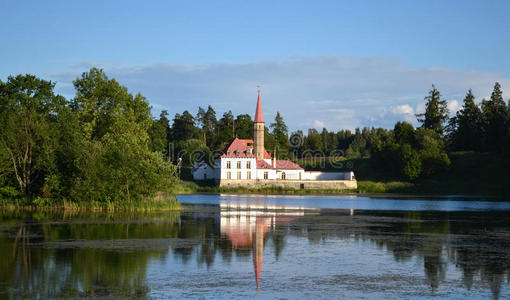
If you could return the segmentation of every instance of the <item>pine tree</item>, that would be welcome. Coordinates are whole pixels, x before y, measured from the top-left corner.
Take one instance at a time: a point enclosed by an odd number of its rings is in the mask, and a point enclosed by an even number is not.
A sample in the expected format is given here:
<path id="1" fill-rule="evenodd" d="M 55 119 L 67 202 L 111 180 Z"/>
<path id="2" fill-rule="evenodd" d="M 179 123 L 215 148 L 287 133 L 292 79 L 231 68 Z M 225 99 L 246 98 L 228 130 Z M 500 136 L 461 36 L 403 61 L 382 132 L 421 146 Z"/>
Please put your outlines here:
<path id="1" fill-rule="evenodd" d="M 484 149 L 490 151 L 502 151 L 505 143 L 504 139 L 507 133 L 508 119 L 508 108 L 503 99 L 502 92 L 500 84 L 496 81 L 493 91 L 489 100 L 482 100 L 483 125 L 485 130 L 485 135 Z"/>
<path id="2" fill-rule="evenodd" d="M 277 112 L 275 119 L 274 118 L 275 122 L 270 124 L 270 128 L 272 129 L 272 134 L 275 138 L 278 146 L 281 149 L 288 149 L 289 146 L 288 141 L 288 128 L 283 120 L 283 118 L 280 114 L 280 112 Z"/>
<path id="3" fill-rule="evenodd" d="M 463 106 L 450 121 L 451 133 L 449 134 L 453 150 L 479 150 L 482 142 L 482 133 L 481 129 L 482 115 L 480 108 L 475 104 L 474 100 L 475 98 L 471 90 L 469 90 L 465 97 Z"/>
<path id="4" fill-rule="evenodd" d="M 441 95 L 434 85 L 432 85 L 432 89 L 429 91 L 429 95 L 423 99 L 427 100 L 425 113 L 416 115 L 418 121 L 422 123 L 422 128 L 430 129 L 442 136 L 444 132 L 444 124 L 448 119 L 448 115 L 447 100 L 441 100 Z"/>

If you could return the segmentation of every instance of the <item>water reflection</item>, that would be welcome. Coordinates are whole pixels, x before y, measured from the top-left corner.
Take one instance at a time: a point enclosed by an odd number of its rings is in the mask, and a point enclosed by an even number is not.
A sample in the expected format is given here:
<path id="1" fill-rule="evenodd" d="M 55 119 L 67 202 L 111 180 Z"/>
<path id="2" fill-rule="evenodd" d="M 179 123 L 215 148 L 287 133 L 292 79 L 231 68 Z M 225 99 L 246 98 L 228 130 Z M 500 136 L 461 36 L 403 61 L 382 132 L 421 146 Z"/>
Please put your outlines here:
<path id="1" fill-rule="evenodd" d="M 438 296 L 444 298 L 503 298 L 510 295 L 510 216 L 507 211 L 445 211 L 381 211 L 342 209 L 306 209 L 300 206 L 279 206 L 270 201 L 255 198 L 248 201 L 241 199 L 224 201 L 220 199 L 217 206 L 200 206 L 184 212 L 116 214 L 92 214 L 60 212 L 0 212 L 0 299 L 87 297 L 141 297 L 158 298 L 207 297 L 211 292 L 233 298 L 252 297 L 260 290 L 260 294 L 282 298 L 342 296 L 348 297 L 399 298 Z"/>
<path id="2" fill-rule="evenodd" d="M 304 207 L 281 206 L 269 205 L 263 203 L 240 201 L 220 201 L 221 218 L 220 225 L 221 235 L 230 241 L 234 249 L 238 250 L 251 248 L 252 252 L 255 278 L 257 290 L 260 288 L 260 279 L 263 260 L 264 242 L 264 238 L 267 232 L 271 230 L 274 232 L 276 226 L 285 224 L 300 216 L 304 216 Z"/>

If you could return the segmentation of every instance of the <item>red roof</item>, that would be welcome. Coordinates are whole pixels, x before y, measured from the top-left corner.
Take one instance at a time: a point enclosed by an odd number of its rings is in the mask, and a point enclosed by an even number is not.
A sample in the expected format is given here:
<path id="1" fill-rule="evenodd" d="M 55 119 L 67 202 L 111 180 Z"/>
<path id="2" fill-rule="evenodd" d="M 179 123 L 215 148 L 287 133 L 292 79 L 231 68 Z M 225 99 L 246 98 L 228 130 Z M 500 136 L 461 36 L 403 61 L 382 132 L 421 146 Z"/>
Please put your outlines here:
<path id="1" fill-rule="evenodd" d="M 257 160 L 257 169 L 279 169 L 283 170 L 298 169 L 303 169 L 301 166 L 291 161 L 287 160 L 276 160 L 276 168 L 273 168 L 272 161 L 271 164 L 268 163 L 264 160 Z"/>
<path id="2" fill-rule="evenodd" d="M 291 161 L 287 160 L 276 160 L 276 169 L 303 169 L 301 166 Z"/>
<path id="3" fill-rule="evenodd" d="M 256 111 L 254 121 L 256 123 L 262 123 L 264 122 L 263 117 L 261 104 L 260 95 L 260 91 L 259 89 L 258 95 Z"/>
<path id="4" fill-rule="evenodd" d="M 255 157 L 253 150 L 253 143 L 254 143 L 252 139 L 242 139 L 236 138 L 231 141 L 231 143 L 221 152 L 220 157 L 228 157 L 251 158 Z M 264 159 L 270 159 L 271 157 L 268 152 L 264 149 Z"/>
<path id="5" fill-rule="evenodd" d="M 259 169 L 272 169 L 272 165 L 268 163 L 264 160 L 257 160 L 256 163 L 256 168 Z"/>

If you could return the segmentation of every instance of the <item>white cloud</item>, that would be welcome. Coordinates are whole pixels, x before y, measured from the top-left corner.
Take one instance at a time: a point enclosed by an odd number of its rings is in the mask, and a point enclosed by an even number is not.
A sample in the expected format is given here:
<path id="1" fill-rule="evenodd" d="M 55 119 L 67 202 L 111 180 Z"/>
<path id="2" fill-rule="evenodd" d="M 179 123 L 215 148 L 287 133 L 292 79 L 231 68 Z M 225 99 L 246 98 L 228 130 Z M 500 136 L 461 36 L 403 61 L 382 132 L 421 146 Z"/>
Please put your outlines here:
<path id="1" fill-rule="evenodd" d="M 412 107 L 408 104 L 403 104 L 405 105 L 399 105 L 393 108 L 391 111 L 394 114 L 399 114 L 403 115 L 414 114 L 414 111 Z"/>
<path id="2" fill-rule="evenodd" d="M 450 115 L 454 115 L 460 108 L 459 102 L 456 100 L 449 100 L 448 103 L 447 107 L 449 111 Z"/>
<path id="3" fill-rule="evenodd" d="M 321 129 L 327 126 L 324 125 L 326 124 L 324 123 L 323 122 L 318 120 L 314 120 L 313 124 L 316 129 Z"/>
<path id="4" fill-rule="evenodd" d="M 261 84 L 264 119 L 270 124 L 278 110 L 291 130 L 305 130 L 310 127 L 316 127 L 316 121 L 327 125 L 330 131 L 361 126 L 379 126 L 391 128 L 397 120 L 406 120 L 416 124 L 414 113 L 424 112 L 424 98 L 434 83 L 445 99 L 462 99 L 470 87 L 475 95 L 489 95 L 496 80 L 510 93 L 510 80 L 497 73 L 477 70 L 465 71 L 439 67 L 418 68 L 407 65 L 396 59 L 384 57 L 325 56 L 321 57 L 301 57 L 278 61 L 264 61 L 244 63 L 221 63 L 198 65 L 161 63 L 149 65 L 110 67 L 105 68 L 107 75 L 116 79 L 133 93 L 141 92 L 155 108 L 154 115 L 158 115 L 160 110 L 167 109 L 171 115 L 186 110 L 195 113 L 200 106 L 212 105 L 219 117 L 227 110 L 232 110 L 234 114 L 254 114 L 256 97 L 256 86 Z M 68 97 L 72 97 L 74 93 L 71 82 L 91 64 L 84 63 L 64 72 L 48 76 L 58 81 L 57 88 Z M 455 100 L 448 106 L 458 110 L 459 103 Z M 510 95 L 505 93 L 505 100 Z"/>

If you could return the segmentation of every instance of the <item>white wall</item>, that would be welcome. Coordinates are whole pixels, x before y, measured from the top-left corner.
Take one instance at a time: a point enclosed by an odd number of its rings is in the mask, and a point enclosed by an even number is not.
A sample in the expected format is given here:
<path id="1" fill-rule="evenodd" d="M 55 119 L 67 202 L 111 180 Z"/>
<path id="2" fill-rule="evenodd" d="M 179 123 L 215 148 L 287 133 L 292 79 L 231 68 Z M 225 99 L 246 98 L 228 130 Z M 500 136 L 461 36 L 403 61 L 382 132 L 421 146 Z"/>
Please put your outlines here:
<path id="1" fill-rule="evenodd" d="M 285 172 L 285 179 L 288 180 L 299 180 L 304 178 L 304 170 L 297 170 L 291 169 L 293 170 L 278 170 L 276 175 L 277 179 L 282 179 L 282 173 Z M 300 175 L 301 173 L 301 177 Z"/>
<path id="2" fill-rule="evenodd" d="M 354 174 L 351 170 L 351 172 L 315 172 L 312 171 L 308 172 L 304 172 L 304 176 L 303 179 L 306 180 L 351 180 Z"/>
<path id="3" fill-rule="evenodd" d="M 255 158 L 220 158 L 218 165 L 221 167 L 219 177 L 221 179 L 227 179 L 228 175 L 227 173 L 230 172 L 231 176 L 231 179 L 238 179 L 238 172 L 241 172 L 241 179 L 247 179 L 247 173 L 251 171 L 251 179 L 255 179 L 256 173 L 256 162 Z M 231 168 L 227 170 L 227 162 L 230 162 Z M 241 168 L 237 168 L 237 164 L 239 161 L 241 164 Z M 247 168 L 247 162 L 250 162 L 250 168 Z"/>
<path id="4" fill-rule="evenodd" d="M 257 179 L 264 179 L 264 173 L 267 172 L 268 172 L 268 179 L 272 180 L 277 179 L 276 174 L 276 170 L 272 169 L 257 169 Z"/>
<path id="5" fill-rule="evenodd" d="M 215 179 L 215 170 L 205 162 L 199 162 L 194 164 L 194 170 L 192 171 L 192 175 L 194 180 Z"/>

